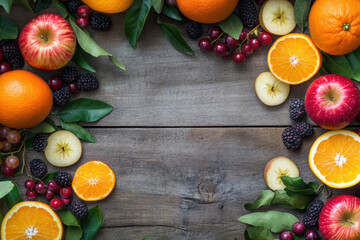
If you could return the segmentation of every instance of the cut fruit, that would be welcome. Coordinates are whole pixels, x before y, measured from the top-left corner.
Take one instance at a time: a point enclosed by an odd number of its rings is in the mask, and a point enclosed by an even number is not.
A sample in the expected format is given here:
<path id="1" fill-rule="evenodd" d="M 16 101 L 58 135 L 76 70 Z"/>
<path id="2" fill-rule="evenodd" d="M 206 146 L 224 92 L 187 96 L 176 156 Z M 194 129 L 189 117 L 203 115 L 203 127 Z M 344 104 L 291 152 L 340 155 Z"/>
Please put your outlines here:
<path id="1" fill-rule="evenodd" d="M 276 78 L 283 82 L 293 85 L 299 84 L 312 78 L 319 70 L 322 64 L 322 58 L 320 52 L 308 35 L 293 33 L 282 37 L 277 40 L 270 49 L 267 58 L 269 69 Z"/>
<path id="2" fill-rule="evenodd" d="M 270 106 L 274 106 L 282 104 L 287 98 L 289 94 L 290 90 L 290 86 L 287 84 L 280 81 L 275 78 L 271 72 L 264 72 L 259 75 L 255 81 L 255 91 L 259 99 L 266 105 Z"/>
<path id="3" fill-rule="evenodd" d="M 72 187 L 77 196 L 81 199 L 85 201 L 95 201 L 102 200 L 110 194 L 114 188 L 115 184 L 115 175 L 108 165 L 100 161 L 91 161 L 80 166 L 76 172 L 72 182 Z"/>
<path id="4" fill-rule="evenodd" d="M 68 131 L 64 130 L 60 130 L 50 135 L 48 139 L 48 144 L 44 151 L 47 160 L 53 165 L 59 167 L 66 167 L 74 164 L 80 159 L 82 152 L 82 146 L 80 140 L 72 133 Z"/>
<path id="5" fill-rule="evenodd" d="M 298 177 L 299 175 L 299 171 L 296 165 L 289 158 L 281 156 L 273 159 L 269 161 L 265 168 L 264 173 L 264 175 L 266 183 L 270 189 L 274 191 L 277 190 L 282 190 L 286 187 L 283 183 L 281 179 L 281 177 L 285 176 L 294 177 Z"/>
<path id="6" fill-rule="evenodd" d="M 4 240 L 25 239 L 40 240 L 44 239 L 61 240 L 63 233 L 63 227 L 61 221 L 56 213 L 46 204 L 39 202 L 29 201 L 25 201 L 19 203 L 12 208 L 10 210 L 5 216 L 1 225 L 1 239 Z"/>
<path id="7" fill-rule="evenodd" d="M 289 1 L 285 0 L 269 0 L 264 3 L 260 11 L 259 16 L 259 21 L 262 28 L 266 31 L 275 35 L 284 35 L 289 33 L 295 29 L 296 25 L 294 14 L 294 7 Z"/>
<path id="8" fill-rule="evenodd" d="M 360 136 L 353 131 L 345 130 L 339 130 L 337 131 L 330 131 L 322 135 L 316 140 L 311 148 L 309 155 L 309 164 L 311 169 L 318 178 L 327 185 L 334 188 L 345 188 L 353 186 L 360 182 Z"/>

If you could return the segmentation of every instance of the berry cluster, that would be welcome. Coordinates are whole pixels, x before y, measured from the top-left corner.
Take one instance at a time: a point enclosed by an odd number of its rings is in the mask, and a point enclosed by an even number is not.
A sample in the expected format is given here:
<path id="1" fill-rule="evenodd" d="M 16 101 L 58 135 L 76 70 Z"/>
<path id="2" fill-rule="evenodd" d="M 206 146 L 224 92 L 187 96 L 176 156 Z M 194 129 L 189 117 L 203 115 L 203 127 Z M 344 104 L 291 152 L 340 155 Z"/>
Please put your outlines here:
<path id="1" fill-rule="evenodd" d="M 0 129 L 0 152 L 9 152 L 14 148 L 18 147 L 22 138 L 22 137 L 19 131 L 15 130 L 11 130 L 11 129 L 7 127 L 1 126 Z M 19 158 L 13 155 L 10 155 L 5 158 L 5 160 L 4 164 L 1 168 L 1 172 L 6 176 L 13 176 L 15 173 L 19 165 Z"/>
<path id="2" fill-rule="evenodd" d="M 88 73 L 84 74 L 80 74 L 75 67 L 65 67 L 62 71 L 61 77 L 55 76 L 51 77 L 48 83 L 53 92 L 54 104 L 59 107 L 63 107 L 69 102 L 71 98 L 71 94 L 76 94 L 82 91 L 86 91 L 95 90 L 99 87 L 99 83 L 96 77 Z"/>
<path id="3" fill-rule="evenodd" d="M 25 63 L 24 58 L 23 58 L 20 50 L 17 41 L 13 40 L 10 40 L 3 43 L 0 48 L 0 74 L 10 71 L 13 69 L 20 69 L 24 67 Z"/>

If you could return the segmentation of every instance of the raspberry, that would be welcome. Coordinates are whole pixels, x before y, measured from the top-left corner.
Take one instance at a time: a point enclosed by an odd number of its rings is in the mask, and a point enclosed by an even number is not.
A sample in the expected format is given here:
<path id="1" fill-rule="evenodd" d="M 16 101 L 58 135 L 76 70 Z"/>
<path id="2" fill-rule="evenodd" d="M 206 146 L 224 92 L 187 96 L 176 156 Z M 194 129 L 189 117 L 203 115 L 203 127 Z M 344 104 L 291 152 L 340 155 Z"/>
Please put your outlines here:
<path id="1" fill-rule="evenodd" d="M 56 174 L 54 179 L 55 181 L 59 186 L 64 187 L 69 186 L 71 183 L 71 175 L 68 173 L 64 172 L 60 172 Z"/>
<path id="2" fill-rule="evenodd" d="M 311 136 L 313 133 L 313 129 L 311 125 L 305 122 L 302 122 L 294 124 L 292 126 L 293 129 L 294 127 L 296 134 L 300 136 L 301 138 L 305 138 Z"/>
<path id="3" fill-rule="evenodd" d="M 77 69 L 74 67 L 68 67 L 70 66 L 66 67 L 62 70 L 62 80 L 67 83 L 70 83 L 76 81 L 76 79 L 77 79 L 79 75 Z"/>
<path id="4" fill-rule="evenodd" d="M 318 222 L 320 214 L 321 211 L 324 205 L 324 203 L 320 200 L 315 200 L 308 208 L 306 212 L 302 221 L 307 228 L 315 227 L 318 226 Z"/>
<path id="5" fill-rule="evenodd" d="M 67 87 L 65 87 L 60 90 L 56 91 L 53 95 L 54 99 L 54 102 L 56 106 L 61 107 L 65 106 L 70 100 L 71 98 L 71 94 Z"/>
<path id="6" fill-rule="evenodd" d="M 283 131 L 282 136 L 283 142 L 287 149 L 291 151 L 293 151 L 298 150 L 301 146 L 302 142 L 302 138 L 297 134 L 296 133 L 295 129 L 291 127 L 288 127 Z"/>
<path id="7" fill-rule="evenodd" d="M 194 39 L 199 38 L 203 33 L 202 25 L 199 23 L 192 21 L 191 21 L 186 24 L 186 31 L 189 38 Z"/>
<path id="8" fill-rule="evenodd" d="M 45 176 L 47 172 L 47 167 L 45 163 L 42 160 L 38 159 L 34 159 L 30 161 L 30 171 L 33 176 L 40 179 L 44 177 L 46 177 Z"/>
<path id="9" fill-rule="evenodd" d="M 3 58 L 10 64 L 10 66 L 14 69 L 20 69 L 24 67 L 25 63 L 25 62 L 23 58 L 17 42 L 13 40 L 11 40 L 6 42 L 2 45 Z"/>
<path id="10" fill-rule="evenodd" d="M 69 208 L 70 208 L 70 210 L 77 218 L 81 219 L 86 217 L 88 213 L 88 209 L 86 205 L 86 204 L 81 201 L 75 200 L 76 201 L 72 201 Z"/>
<path id="11" fill-rule="evenodd" d="M 48 135 L 44 133 L 38 133 L 34 138 L 33 143 L 33 147 L 35 151 L 40 152 L 44 151 L 48 143 L 47 141 L 48 137 Z"/>
<path id="12" fill-rule="evenodd" d="M 253 1 L 251 0 L 240 0 L 238 4 L 238 10 L 240 17 L 243 22 L 244 26 L 245 26 L 248 28 L 252 28 L 258 25 L 258 19 L 259 19 L 257 10 L 255 5 Z"/>
<path id="13" fill-rule="evenodd" d="M 78 0 L 69 0 L 66 4 L 67 9 L 71 12 L 74 13 L 76 13 L 79 7 L 82 5 L 80 1 Z"/>
<path id="14" fill-rule="evenodd" d="M 293 120 L 299 120 L 305 117 L 306 113 L 304 100 L 299 98 L 294 98 L 292 99 L 291 99 L 289 108 L 290 114 L 290 118 Z"/>
<path id="15" fill-rule="evenodd" d="M 89 18 L 90 21 L 90 25 L 93 29 L 101 31 L 109 30 L 111 28 L 112 22 L 110 17 L 104 14 L 100 13 L 93 13 L 95 14 L 91 14 Z"/>
<path id="16" fill-rule="evenodd" d="M 88 91 L 97 89 L 99 87 L 99 83 L 96 77 L 88 73 L 86 74 L 82 74 L 78 77 L 77 82 L 78 89 L 82 91 Z"/>

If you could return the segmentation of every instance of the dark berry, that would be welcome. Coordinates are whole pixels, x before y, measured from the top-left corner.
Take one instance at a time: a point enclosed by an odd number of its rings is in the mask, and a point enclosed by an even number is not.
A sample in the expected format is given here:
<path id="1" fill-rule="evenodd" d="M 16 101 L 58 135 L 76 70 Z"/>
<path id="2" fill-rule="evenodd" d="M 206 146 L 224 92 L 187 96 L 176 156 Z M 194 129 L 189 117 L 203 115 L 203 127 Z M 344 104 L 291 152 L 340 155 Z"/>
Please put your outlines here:
<path id="1" fill-rule="evenodd" d="M 239 40 L 237 40 L 229 35 L 227 35 L 225 39 L 225 42 L 228 48 L 233 48 L 231 49 L 238 47 L 239 43 Z"/>
<path id="2" fill-rule="evenodd" d="M 23 58 L 20 50 L 17 41 L 13 40 L 9 40 L 2 45 L 2 49 L 3 57 L 13 69 L 20 69 L 24 67 L 25 62 Z"/>
<path id="3" fill-rule="evenodd" d="M 76 22 L 78 26 L 82 28 L 86 28 L 89 24 L 89 22 L 88 18 L 83 17 L 79 17 L 77 20 L 77 22 Z"/>
<path id="4" fill-rule="evenodd" d="M 6 62 L 1 62 L 0 65 L 0 74 L 2 74 L 8 72 L 12 70 L 12 67 Z"/>
<path id="5" fill-rule="evenodd" d="M 41 182 L 37 182 L 39 183 L 36 183 L 35 187 L 35 191 L 39 194 L 43 195 L 44 194 L 47 192 L 47 189 L 45 184 Z"/>
<path id="6" fill-rule="evenodd" d="M 310 231 L 306 232 L 305 237 L 306 240 L 316 240 L 320 239 L 319 236 L 319 235 L 316 230 L 308 230 Z"/>
<path id="7" fill-rule="evenodd" d="M 306 116 L 305 104 L 303 99 L 297 98 L 293 98 L 292 100 L 291 98 L 289 109 L 290 114 L 290 118 L 293 120 L 300 120 Z"/>
<path id="8" fill-rule="evenodd" d="M 239 40 L 240 44 L 244 39 L 245 41 L 245 39 L 247 35 L 247 33 L 245 29 L 243 29 L 239 36 Z"/>
<path id="9" fill-rule="evenodd" d="M 209 36 L 212 40 L 214 40 L 218 38 L 219 38 L 222 33 L 222 30 L 218 27 L 211 27 L 208 32 Z"/>
<path id="10" fill-rule="evenodd" d="M 70 205 L 71 201 L 71 199 L 69 198 L 61 198 L 61 202 L 62 201 L 64 206 L 66 206 Z"/>
<path id="11" fill-rule="evenodd" d="M 14 175 L 16 171 L 16 169 L 12 169 L 4 165 L 3 165 L 1 169 L 3 174 L 4 175 L 9 177 Z"/>
<path id="12" fill-rule="evenodd" d="M 12 131 L 8 132 L 7 137 L 6 136 L 7 141 L 11 143 L 12 144 L 18 144 L 20 142 L 21 138 L 21 136 L 19 132 L 15 130 L 10 130 Z"/>
<path id="13" fill-rule="evenodd" d="M 75 200 L 76 201 L 72 201 L 72 203 L 70 205 L 70 210 L 77 218 L 81 219 L 86 217 L 88 213 L 88 209 L 86 204 L 81 201 Z"/>
<path id="14" fill-rule="evenodd" d="M 313 133 L 313 127 L 309 124 L 305 122 L 302 122 L 294 124 L 292 126 L 295 130 L 296 134 L 300 136 L 302 138 L 310 137 Z"/>
<path id="15" fill-rule="evenodd" d="M 72 190 L 71 187 L 65 187 L 61 189 L 60 192 L 60 196 L 63 198 L 70 198 L 72 194 Z"/>
<path id="16" fill-rule="evenodd" d="M 30 161 L 30 171 L 33 176 L 37 178 L 41 179 L 46 176 L 47 171 L 47 167 L 45 163 L 42 160 L 38 159 L 34 159 Z"/>
<path id="17" fill-rule="evenodd" d="M 12 169 L 17 169 L 19 165 L 19 161 L 18 157 L 14 156 L 15 155 L 11 155 L 7 157 L 5 161 L 5 166 L 6 166 Z"/>
<path id="18" fill-rule="evenodd" d="M 48 135 L 44 133 L 39 133 L 34 137 L 33 144 L 33 149 L 38 152 L 40 152 L 44 151 L 48 143 L 47 141 L 48 137 Z"/>
<path id="19" fill-rule="evenodd" d="M 292 240 L 294 239 L 292 233 L 290 231 L 286 230 L 285 230 L 281 232 L 279 236 L 279 239 L 282 240 Z"/>
<path id="20" fill-rule="evenodd" d="M 10 65 L 12 68 L 13 69 L 22 69 L 24 67 L 25 63 L 25 61 L 21 54 L 14 56 L 13 58 L 7 59 L 7 61 Z"/>
<path id="21" fill-rule="evenodd" d="M 82 5 L 78 8 L 77 13 L 79 17 L 88 18 L 90 16 L 91 10 L 87 5 Z"/>
<path id="22" fill-rule="evenodd" d="M 79 90 L 82 91 L 86 91 L 95 90 L 99 87 L 99 83 L 96 77 L 90 74 L 91 73 L 87 73 L 85 74 L 80 74 L 80 75 L 77 80 L 77 83 L 76 81 Z"/>
<path id="23" fill-rule="evenodd" d="M 55 193 L 53 193 L 55 192 L 49 189 L 47 189 L 46 192 L 45 197 L 46 195 L 47 200 L 49 200 L 49 201 L 53 198 Z"/>
<path id="24" fill-rule="evenodd" d="M 31 189 L 27 190 L 26 195 L 26 196 L 28 200 L 32 200 L 36 198 L 37 196 L 37 194 L 35 190 L 29 190 Z"/>
<path id="25" fill-rule="evenodd" d="M 201 37 L 203 33 L 202 24 L 192 21 L 191 21 L 186 24 L 186 32 L 189 38 L 194 39 Z"/>
<path id="26" fill-rule="evenodd" d="M 7 138 L 7 134 L 11 131 L 11 129 L 7 127 L 0 127 L 0 139 L 3 140 Z"/>
<path id="27" fill-rule="evenodd" d="M 206 38 L 202 38 L 204 39 L 199 40 L 198 45 L 200 49 L 204 52 L 211 52 L 212 50 L 212 44 L 210 40 Z"/>
<path id="28" fill-rule="evenodd" d="M 324 203 L 320 200 L 315 200 L 312 204 L 308 206 L 307 210 L 305 213 L 302 221 L 307 228 L 317 227 L 320 214 L 321 211 L 324 205 Z"/>
<path id="29" fill-rule="evenodd" d="M 288 150 L 293 151 L 298 150 L 301 146 L 302 142 L 302 138 L 298 135 L 296 134 L 295 129 L 291 127 L 288 127 L 283 131 L 282 135 L 282 139 L 284 144 Z"/>
<path id="30" fill-rule="evenodd" d="M 48 84 L 53 91 L 56 91 L 61 89 L 63 84 L 61 79 L 59 77 L 55 76 L 54 76 L 52 77 L 51 77 L 48 83 Z"/>
<path id="31" fill-rule="evenodd" d="M 76 82 L 73 82 L 69 84 L 68 87 L 69 90 L 71 94 L 75 94 L 79 93 L 79 90 Z"/>
<path id="32" fill-rule="evenodd" d="M 227 48 L 225 44 L 221 42 L 219 42 L 215 44 L 214 47 L 214 53 L 218 55 L 218 56 L 222 56 L 227 52 Z"/>
<path id="33" fill-rule="evenodd" d="M 34 190 L 35 188 L 35 182 L 32 180 L 26 180 L 24 184 L 25 188 L 29 190 Z"/>
<path id="34" fill-rule="evenodd" d="M 93 13 L 95 14 L 90 14 L 89 18 L 90 24 L 91 27 L 96 30 L 103 31 L 108 30 L 111 28 L 112 24 L 111 18 L 108 16 L 104 14 L 100 13 Z"/>
<path id="35" fill-rule="evenodd" d="M 246 43 L 244 44 L 243 44 L 241 48 L 242 52 L 245 56 L 249 56 L 253 54 L 254 50 L 251 46 L 250 44 Z"/>
<path id="36" fill-rule="evenodd" d="M 66 66 L 68 67 L 63 68 L 62 73 L 62 80 L 67 83 L 70 83 L 76 81 L 77 77 L 78 79 L 79 74 L 76 68 L 74 67 Z"/>
<path id="37" fill-rule="evenodd" d="M 58 172 L 55 176 L 54 181 L 55 179 L 56 184 L 60 186 L 61 187 L 65 187 L 70 186 L 71 182 L 71 175 L 69 173 L 63 172 Z"/>
<path id="38" fill-rule="evenodd" d="M 54 180 L 50 180 L 52 181 L 49 181 L 48 185 L 48 189 L 55 192 L 59 192 L 61 188 Z"/>
<path id="39" fill-rule="evenodd" d="M 255 50 L 258 50 L 256 49 L 260 48 L 261 45 L 259 39 L 257 38 L 253 38 L 249 40 L 249 43 L 251 47 Z"/>
<path id="40" fill-rule="evenodd" d="M 4 140 L 2 143 L 2 150 L 3 152 L 7 152 L 11 150 L 12 148 L 12 144 L 7 141 L 8 140 Z"/>
<path id="41" fill-rule="evenodd" d="M 76 13 L 79 7 L 82 5 L 80 1 L 78 0 L 68 0 L 70 1 L 66 2 L 66 6 L 69 11 L 73 13 Z"/>
<path id="42" fill-rule="evenodd" d="M 292 227 L 292 231 L 295 235 L 300 236 L 304 235 L 306 231 L 306 229 L 305 225 L 301 222 L 297 222 L 295 223 L 294 223 Z"/>
<path id="43" fill-rule="evenodd" d="M 53 210 L 58 210 L 62 209 L 63 205 L 63 201 L 62 203 L 61 199 L 57 198 L 55 198 L 50 201 L 50 205 Z"/>
<path id="44" fill-rule="evenodd" d="M 270 33 L 266 32 L 262 32 L 259 36 L 259 40 L 261 45 L 266 45 L 271 43 L 273 39 L 273 37 Z"/>
<path id="45" fill-rule="evenodd" d="M 240 63 L 245 61 L 245 56 L 244 54 L 240 52 L 236 52 L 233 57 L 233 61 L 236 63 Z"/>
<path id="46" fill-rule="evenodd" d="M 61 107 L 65 106 L 70 100 L 71 98 L 71 94 L 67 87 L 65 87 L 60 90 L 56 91 L 53 95 L 54 98 L 54 102 L 56 106 Z"/>
<path id="47" fill-rule="evenodd" d="M 257 9 L 253 1 L 254 0 L 240 0 L 238 4 L 238 11 L 241 19 L 245 27 L 250 28 L 250 29 L 258 25 L 258 20 L 259 18 Z"/>

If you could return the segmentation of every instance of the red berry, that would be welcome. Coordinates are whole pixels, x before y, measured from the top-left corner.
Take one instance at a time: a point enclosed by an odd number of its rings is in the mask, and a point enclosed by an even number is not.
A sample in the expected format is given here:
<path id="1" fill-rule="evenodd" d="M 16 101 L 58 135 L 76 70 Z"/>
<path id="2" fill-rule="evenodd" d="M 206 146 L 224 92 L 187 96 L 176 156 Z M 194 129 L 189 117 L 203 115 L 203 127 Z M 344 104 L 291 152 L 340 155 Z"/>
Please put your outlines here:
<path id="1" fill-rule="evenodd" d="M 25 184 L 25 188 L 29 190 L 34 190 L 35 188 L 35 182 L 32 180 L 26 180 L 24 186 Z"/>
<path id="2" fill-rule="evenodd" d="M 11 143 L 12 144 L 16 144 L 20 142 L 21 138 L 21 136 L 19 132 L 15 130 L 10 130 L 12 131 L 8 132 L 7 137 L 7 141 Z"/>
<path id="3" fill-rule="evenodd" d="M 249 43 L 251 47 L 255 50 L 258 50 L 256 49 L 260 48 L 261 45 L 259 39 L 257 38 L 253 38 L 251 39 L 250 39 Z"/>
<path id="4" fill-rule="evenodd" d="M 63 202 L 64 206 L 66 206 L 70 205 L 71 201 L 71 199 L 69 198 L 61 198 L 62 202 Z"/>
<path id="5" fill-rule="evenodd" d="M 12 156 L 8 156 L 5 161 L 5 166 L 6 166 L 12 169 L 17 169 L 19 165 L 19 160 L 16 156 L 10 155 Z"/>
<path id="6" fill-rule="evenodd" d="M 223 56 L 227 51 L 226 45 L 224 43 L 220 42 L 216 43 L 214 46 L 214 50 L 215 54 L 220 55 L 218 56 Z"/>
<path id="7" fill-rule="evenodd" d="M 211 39 L 214 40 L 221 36 L 222 31 L 219 27 L 212 27 L 210 28 L 208 33 Z"/>
<path id="8" fill-rule="evenodd" d="M 54 196 L 54 191 L 47 189 L 46 194 L 45 193 L 46 198 L 50 201 Z"/>
<path id="9" fill-rule="evenodd" d="M 236 63 L 240 63 L 246 60 L 244 59 L 246 58 L 244 54 L 240 52 L 236 52 L 238 53 L 235 53 L 233 57 L 233 61 Z"/>
<path id="10" fill-rule="evenodd" d="M 28 200 L 32 200 L 36 198 L 37 194 L 35 190 L 32 190 L 28 189 L 26 193 L 26 196 Z"/>
<path id="11" fill-rule="evenodd" d="M 305 237 L 306 240 L 317 240 L 319 239 L 319 235 L 318 235 L 317 231 L 313 230 L 308 230 L 310 231 L 306 232 Z"/>
<path id="12" fill-rule="evenodd" d="M 11 150 L 12 146 L 13 145 L 6 140 L 5 139 L 2 143 L 3 145 L 2 150 L 3 152 L 7 152 Z"/>
<path id="13" fill-rule="evenodd" d="M 63 201 L 62 203 L 61 199 L 57 198 L 55 198 L 50 201 L 50 205 L 53 210 L 60 210 L 63 206 Z"/>
<path id="14" fill-rule="evenodd" d="M 242 49 L 243 54 L 245 54 L 245 56 L 251 56 L 249 55 L 253 54 L 254 50 L 251 46 L 251 45 L 247 43 L 243 45 L 241 49 Z"/>
<path id="15" fill-rule="evenodd" d="M 211 52 L 212 50 L 212 44 L 210 40 L 206 38 L 202 38 L 204 39 L 200 39 L 198 43 L 199 48 L 203 51 L 206 52 Z"/>
<path id="16" fill-rule="evenodd" d="M 53 191 L 55 192 L 59 192 L 61 188 L 54 180 L 50 181 L 49 181 L 48 185 L 48 189 Z"/>
<path id="17" fill-rule="evenodd" d="M 292 240 L 294 239 L 292 233 L 290 231 L 286 230 L 285 230 L 281 232 L 279 236 L 279 239 L 282 240 Z"/>
<path id="18" fill-rule="evenodd" d="M 8 72 L 12 70 L 12 67 L 7 62 L 4 62 L 0 63 L 0 74 L 2 74 Z"/>
<path id="19" fill-rule="evenodd" d="M 60 196 L 64 198 L 70 198 L 72 193 L 72 191 L 71 187 L 65 187 L 61 189 L 60 192 Z"/>
<path id="20" fill-rule="evenodd" d="M 0 139 L 1 139 L 3 140 L 7 138 L 7 134 L 11 131 L 11 129 L 7 127 L 0 127 Z"/>
<path id="21" fill-rule="evenodd" d="M 300 236 L 304 235 L 304 234 L 306 231 L 306 226 L 301 222 L 297 222 L 293 224 L 292 229 L 293 233 L 298 236 Z"/>
<path id="22" fill-rule="evenodd" d="M 247 35 L 247 33 L 245 29 L 243 29 L 239 36 L 239 40 L 240 44 L 244 39 L 245 41 L 245 39 Z"/>
<path id="23" fill-rule="evenodd" d="M 229 35 L 227 35 L 225 39 L 225 42 L 228 48 L 234 48 L 238 47 L 239 43 L 239 40 L 237 40 Z"/>
<path id="24" fill-rule="evenodd" d="M 3 165 L 1 169 L 3 174 L 4 175 L 9 177 L 14 175 L 16 171 L 16 169 L 12 169 L 4 165 Z"/>
<path id="25" fill-rule="evenodd" d="M 77 12 L 79 16 L 79 17 L 88 18 L 90 15 L 91 11 L 89 7 L 85 5 L 80 6 L 77 11 Z"/>
<path id="26" fill-rule="evenodd" d="M 228 59 L 232 58 L 233 55 L 231 51 L 229 50 L 227 50 L 225 54 L 222 56 L 221 56 L 224 60 L 228 60 Z"/>
<path id="27" fill-rule="evenodd" d="M 86 28 L 89 24 L 89 22 L 88 18 L 80 17 L 77 19 L 77 25 L 82 28 Z"/>
<path id="28" fill-rule="evenodd" d="M 46 185 L 44 183 L 40 182 L 38 182 L 35 186 L 35 190 L 37 193 L 42 195 L 46 193 L 47 191 Z"/>
<path id="29" fill-rule="evenodd" d="M 259 36 L 259 40 L 261 45 L 266 45 L 272 42 L 273 38 L 273 37 L 270 33 L 266 32 L 262 32 Z"/>
<path id="30" fill-rule="evenodd" d="M 48 84 L 53 91 L 56 91 L 61 89 L 63 84 L 61 79 L 59 77 L 55 76 L 54 76 L 52 77 L 51 77 L 48 83 Z"/>
<path id="31" fill-rule="evenodd" d="M 75 94 L 79 93 L 79 90 L 76 82 L 73 82 L 68 85 L 68 90 L 69 88 L 70 93 Z"/>

